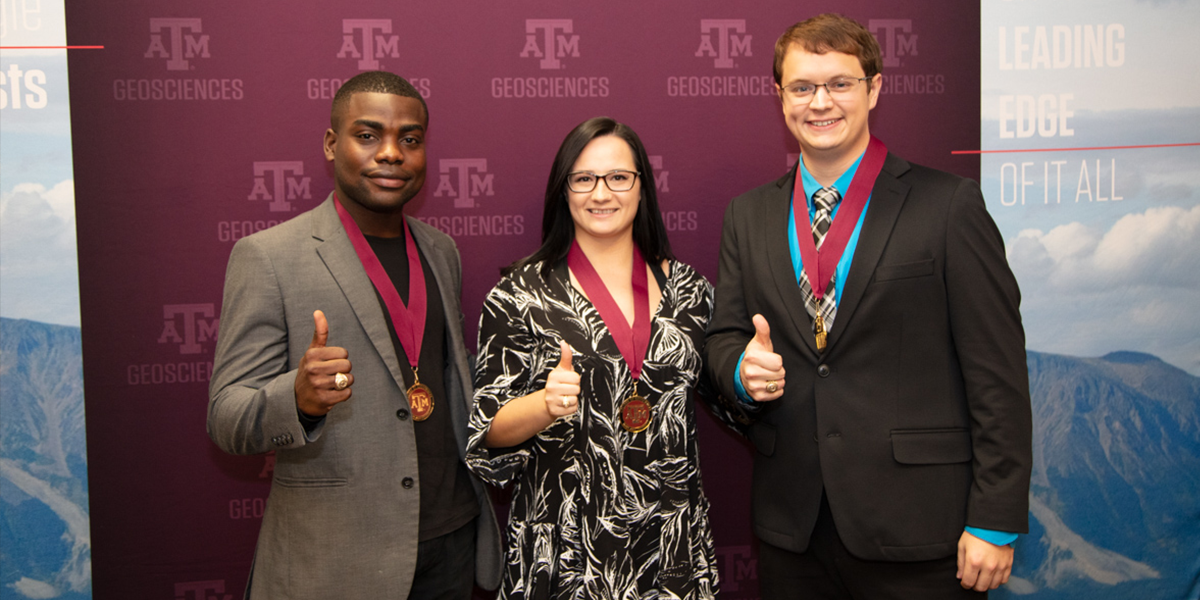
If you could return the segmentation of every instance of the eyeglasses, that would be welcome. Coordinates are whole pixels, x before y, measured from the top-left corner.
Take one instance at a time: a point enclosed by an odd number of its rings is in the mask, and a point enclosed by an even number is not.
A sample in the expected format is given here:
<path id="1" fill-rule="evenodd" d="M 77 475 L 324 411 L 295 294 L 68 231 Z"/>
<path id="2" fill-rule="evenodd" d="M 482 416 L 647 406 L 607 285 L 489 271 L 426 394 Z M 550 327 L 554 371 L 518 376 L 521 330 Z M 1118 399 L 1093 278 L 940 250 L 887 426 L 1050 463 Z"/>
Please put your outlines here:
<path id="1" fill-rule="evenodd" d="M 604 180 L 608 189 L 613 192 L 622 192 L 631 190 L 640 173 L 635 171 L 615 170 L 603 175 L 584 171 L 569 173 L 567 177 L 568 188 L 573 192 L 580 193 L 592 192 L 596 188 L 598 180 Z"/>
<path id="2" fill-rule="evenodd" d="M 811 102 L 818 88 L 823 86 L 831 96 L 845 96 L 854 92 L 862 81 L 870 81 L 870 76 L 860 78 L 837 78 L 821 84 L 806 82 L 795 82 L 782 88 L 788 98 L 797 103 L 806 103 Z"/>

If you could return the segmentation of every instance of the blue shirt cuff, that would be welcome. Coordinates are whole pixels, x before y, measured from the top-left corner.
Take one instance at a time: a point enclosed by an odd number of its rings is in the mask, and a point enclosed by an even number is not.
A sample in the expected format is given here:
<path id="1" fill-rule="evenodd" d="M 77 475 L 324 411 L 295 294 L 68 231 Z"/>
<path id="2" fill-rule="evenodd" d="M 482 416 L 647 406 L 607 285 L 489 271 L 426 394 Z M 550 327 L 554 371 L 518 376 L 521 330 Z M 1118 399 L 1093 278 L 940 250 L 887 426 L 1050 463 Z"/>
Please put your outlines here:
<path id="1" fill-rule="evenodd" d="M 744 350 L 737 362 L 734 378 L 734 382 L 735 392 L 739 401 L 743 403 L 753 405 L 754 403 L 753 399 L 747 393 L 740 378 L 740 367 L 744 358 L 745 352 Z"/>
<path id="2" fill-rule="evenodd" d="M 978 528 L 967 526 L 964 531 L 976 537 L 994 545 L 1001 546 L 1007 545 L 1016 541 L 1019 534 L 1000 531 Z"/>

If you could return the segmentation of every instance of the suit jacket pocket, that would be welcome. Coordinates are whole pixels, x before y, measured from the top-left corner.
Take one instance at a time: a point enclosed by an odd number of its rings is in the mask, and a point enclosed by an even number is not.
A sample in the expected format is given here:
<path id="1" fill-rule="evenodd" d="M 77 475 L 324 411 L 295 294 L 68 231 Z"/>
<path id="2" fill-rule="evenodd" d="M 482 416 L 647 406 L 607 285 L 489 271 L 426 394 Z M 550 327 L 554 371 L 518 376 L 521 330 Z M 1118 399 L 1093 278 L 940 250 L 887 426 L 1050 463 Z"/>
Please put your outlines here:
<path id="1" fill-rule="evenodd" d="M 317 477 L 309 478 L 305 478 L 282 476 L 277 475 L 274 479 L 274 483 L 283 487 L 296 488 L 315 488 L 338 487 L 347 486 L 347 478 L 321 478 Z"/>
<path id="2" fill-rule="evenodd" d="M 750 439 L 759 453 L 768 456 L 773 456 L 775 448 L 776 432 L 775 427 L 766 423 L 760 421 L 749 429 L 749 435 Z"/>
<path id="3" fill-rule="evenodd" d="M 945 428 L 943 429 L 891 430 L 891 438 L 894 458 L 898 463 L 919 465 L 924 464 L 946 464 L 966 462 L 972 459 L 971 439 L 969 430 L 962 428 Z"/>
<path id="4" fill-rule="evenodd" d="M 934 261 L 930 259 L 920 261 L 890 265 L 881 265 L 876 269 L 875 276 L 876 282 L 933 275 L 934 271 Z"/>

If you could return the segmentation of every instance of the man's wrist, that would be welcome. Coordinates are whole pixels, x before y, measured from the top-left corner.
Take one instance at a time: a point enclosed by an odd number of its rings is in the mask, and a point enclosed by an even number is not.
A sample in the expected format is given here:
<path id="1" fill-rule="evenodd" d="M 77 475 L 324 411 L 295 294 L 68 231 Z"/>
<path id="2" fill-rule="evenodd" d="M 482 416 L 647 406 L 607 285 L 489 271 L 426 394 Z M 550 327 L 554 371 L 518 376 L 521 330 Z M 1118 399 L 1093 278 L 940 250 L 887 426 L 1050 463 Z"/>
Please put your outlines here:
<path id="1" fill-rule="evenodd" d="M 741 369 L 741 364 L 745 357 L 745 351 L 743 351 L 736 364 L 734 379 L 734 385 L 736 396 L 741 403 L 753 405 L 755 401 L 750 397 L 743 384 L 740 377 Z"/>
<path id="2" fill-rule="evenodd" d="M 966 532 L 982 540 L 997 546 L 1003 546 L 1011 544 L 1018 538 L 1018 534 L 1008 532 L 978 528 L 968 526 L 964 528 Z"/>

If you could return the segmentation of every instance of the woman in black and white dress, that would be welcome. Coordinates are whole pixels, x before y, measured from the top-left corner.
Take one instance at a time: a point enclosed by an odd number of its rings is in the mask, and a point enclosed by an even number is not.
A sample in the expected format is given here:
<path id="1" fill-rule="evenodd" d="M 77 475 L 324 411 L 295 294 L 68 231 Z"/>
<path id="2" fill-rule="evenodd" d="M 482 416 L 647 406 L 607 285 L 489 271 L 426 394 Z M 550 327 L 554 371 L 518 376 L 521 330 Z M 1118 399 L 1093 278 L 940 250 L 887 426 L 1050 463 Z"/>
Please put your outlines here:
<path id="1" fill-rule="evenodd" d="M 692 268 L 673 259 L 656 200 L 653 174 L 640 139 L 629 127 L 607 118 L 594 118 L 574 128 L 561 145 L 547 185 L 542 246 L 534 254 L 513 264 L 486 299 L 481 319 L 476 376 L 476 406 L 470 420 L 468 466 L 482 478 L 498 486 L 514 485 L 508 528 L 506 567 L 500 598 L 713 598 L 718 588 L 717 565 L 700 474 L 692 393 L 700 384 L 702 345 L 712 310 L 712 286 Z"/>

